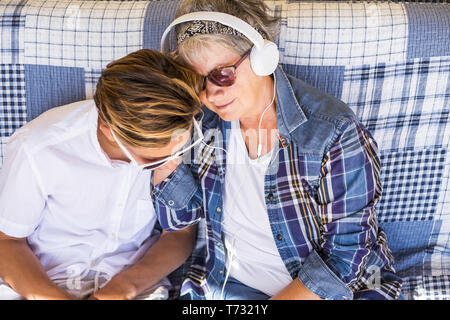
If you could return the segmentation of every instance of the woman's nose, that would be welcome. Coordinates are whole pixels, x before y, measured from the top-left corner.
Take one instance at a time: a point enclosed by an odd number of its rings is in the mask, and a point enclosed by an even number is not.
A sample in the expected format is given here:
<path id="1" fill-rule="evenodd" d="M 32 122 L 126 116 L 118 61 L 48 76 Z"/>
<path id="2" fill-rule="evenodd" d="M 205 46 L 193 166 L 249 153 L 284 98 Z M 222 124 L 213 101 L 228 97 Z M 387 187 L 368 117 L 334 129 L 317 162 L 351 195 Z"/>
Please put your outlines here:
<path id="1" fill-rule="evenodd" d="M 205 92 L 205 96 L 208 102 L 214 104 L 217 99 L 219 99 L 223 97 L 225 93 L 224 87 L 221 87 L 214 84 L 207 80 L 204 92 Z"/>

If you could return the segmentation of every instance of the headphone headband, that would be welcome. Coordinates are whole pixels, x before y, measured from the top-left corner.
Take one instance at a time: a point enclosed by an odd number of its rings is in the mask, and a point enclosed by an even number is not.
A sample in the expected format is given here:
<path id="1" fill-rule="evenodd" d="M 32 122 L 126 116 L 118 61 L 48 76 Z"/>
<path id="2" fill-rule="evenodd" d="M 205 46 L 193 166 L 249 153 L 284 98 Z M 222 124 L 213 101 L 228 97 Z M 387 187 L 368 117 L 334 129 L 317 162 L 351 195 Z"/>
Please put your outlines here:
<path id="1" fill-rule="evenodd" d="M 168 34 L 174 26 L 179 24 L 191 21 L 202 20 L 211 21 L 215 21 L 227 26 L 231 27 L 244 35 L 255 45 L 257 49 L 262 49 L 264 45 L 264 40 L 262 36 L 250 25 L 244 21 L 232 15 L 220 12 L 208 12 L 202 11 L 200 12 L 192 12 L 181 16 L 176 19 L 167 27 L 162 36 L 160 46 L 162 52 L 167 52 L 169 48 Z"/>
<path id="2" fill-rule="evenodd" d="M 260 33 L 250 25 L 244 21 L 234 16 L 220 12 L 214 12 L 205 11 L 201 12 L 192 12 L 181 16 L 174 20 L 165 30 L 161 38 L 161 52 L 168 52 L 170 48 L 169 47 L 168 34 L 174 26 L 185 22 L 194 21 L 199 21 L 204 20 L 217 22 L 223 25 L 231 28 L 247 37 L 253 44 L 249 58 L 253 72 L 259 76 L 266 76 L 273 73 L 277 67 L 279 60 L 279 52 L 276 44 L 268 40 L 264 40 Z"/>

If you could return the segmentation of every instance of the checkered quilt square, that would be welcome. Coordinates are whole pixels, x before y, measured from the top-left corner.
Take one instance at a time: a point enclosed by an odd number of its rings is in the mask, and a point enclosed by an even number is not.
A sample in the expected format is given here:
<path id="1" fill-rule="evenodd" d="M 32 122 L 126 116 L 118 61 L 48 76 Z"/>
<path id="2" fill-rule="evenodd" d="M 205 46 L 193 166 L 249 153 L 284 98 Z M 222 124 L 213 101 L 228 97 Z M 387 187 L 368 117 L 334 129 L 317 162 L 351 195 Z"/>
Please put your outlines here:
<path id="1" fill-rule="evenodd" d="M 380 221 L 400 221 L 423 220 L 433 219 L 439 197 L 441 187 L 443 170 L 447 151 L 444 149 L 425 149 L 421 150 L 403 150 L 399 152 L 382 151 L 381 159 L 382 167 L 381 176 L 383 188 L 383 195 L 377 207 L 378 216 Z"/>
<path id="2" fill-rule="evenodd" d="M 417 300 L 450 300 L 450 276 L 446 275 L 447 276 L 423 276 L 407 278 L 404 279 L 402 290 L 402 295 L 403 293 L 405 299 L 410 300 L 412 299 Z"/>
<path id="3" fill-rule="evenodd" d="M 373 135 L 377 141 L 381 149 L 390 150 L 424 148 L 428 146 L 448 146 L 450 135 L 449 117 L 450 113 L 450 97 L 449 92 L 450 80 L 450 57 L 432 57 L 434 58 L 416 59 L 390 64 L 384 63 L 347 68 L 345 72 L 341 99 L 349 105 L 355 112 L 357 116 Z"/>
<path id="4" fill-rule="evenodd" d="M 282 62 L 290 64 L 311 65 L 357 65 L 402 60 L 406 58 L 408 28 L 406 13 L 403 4 L 388 2 L 352 2 L 285 2 L 281 15 L 282 21 L 279 45 L 282 55 Z"/>
<path id="5" fill-rule="evenodd" d="M 24 66 L 20 65 L 0 64 L 0 137 L 7 137 L 14 133 L 14 131 L 26 123 L 27 119 L 26 97 L 25 78 Z"/>
<path id="6" fill-rule="evenodd" d="M 14 64 L 21 63 L 23 58 L 23 42 L 22 40 L 25 23 L 25 16 L 22 11 L 23 11 L 24 5 L 27 1 L 13 0 L 2 0 L 0 3 L 0 63 L 5 64 Z"/>
<path id="7" fill-rule="evenodd" d="M 124 56 L 129 53 L 142 48 L 143 28 L 143 23 L 148 2 L 134 1 L 129 2 L 107 1 L 70 1 L 66 0 L 60 1 L 51 0 L 47 1 L 35 1 L 30 2 L 27 12 L 25 31 L 25 63 L 34 64 L 102 69 L 110 62 Z"/>

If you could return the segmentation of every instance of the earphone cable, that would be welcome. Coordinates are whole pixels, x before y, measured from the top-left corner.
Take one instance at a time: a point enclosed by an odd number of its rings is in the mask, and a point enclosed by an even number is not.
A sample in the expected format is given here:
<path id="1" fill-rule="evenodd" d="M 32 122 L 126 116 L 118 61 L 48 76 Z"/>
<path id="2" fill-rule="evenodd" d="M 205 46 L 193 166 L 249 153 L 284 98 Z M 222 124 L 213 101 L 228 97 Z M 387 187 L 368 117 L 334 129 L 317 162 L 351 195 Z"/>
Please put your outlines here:
<path id="1" fill-rule="evenodd" d="M 257 150 L 257 155 L 258 159 L 261 155 L 262 151 L 261 130 L 261 126 L 263 118 L 265 113 L 271 106 L 274 103 L 276 95 L 276 79 L 274 76 L 274 90 L 272 99 L 270 103 L 265 109 L 262 114 L 260 118 L 258 129 L 259 142 Z"/>

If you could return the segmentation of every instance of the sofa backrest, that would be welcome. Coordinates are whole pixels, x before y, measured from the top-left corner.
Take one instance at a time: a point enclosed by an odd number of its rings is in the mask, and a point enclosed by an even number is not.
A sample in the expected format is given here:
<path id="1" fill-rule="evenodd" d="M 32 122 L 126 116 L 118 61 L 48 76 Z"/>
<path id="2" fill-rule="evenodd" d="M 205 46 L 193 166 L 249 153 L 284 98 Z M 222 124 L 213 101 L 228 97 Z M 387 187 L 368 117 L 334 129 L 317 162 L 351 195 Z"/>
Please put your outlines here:
<path id="1" fill-rule="evenodd" d="M 408 299 L 450 299 L 450 119 L 450 5 L 441 3 L 357 2 L 280 1 L 265 1 L 276 16 L 281 18 L 280 36 L 277 40 L 281 54 L 281 63 L 287 72 L 346 102 L 375 137 L 381 150 L 383 196 L 377 207 L 378 219 L 387 234 L 389 244 L 395 257 L 395 267 L 404 280 L 403 295 Z M 173 19 L 178 0 L 138 1 L 1 0 L 0 8 L 0 166 L 3 158 L 3 151 L 10 135 L 18 128 L 49 108 L 92 97 L 101 71 L 109 62 L 141 48 L 159 49 L 160 37 L 165 28 Z"/>

